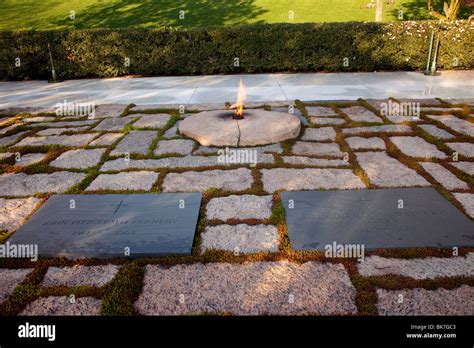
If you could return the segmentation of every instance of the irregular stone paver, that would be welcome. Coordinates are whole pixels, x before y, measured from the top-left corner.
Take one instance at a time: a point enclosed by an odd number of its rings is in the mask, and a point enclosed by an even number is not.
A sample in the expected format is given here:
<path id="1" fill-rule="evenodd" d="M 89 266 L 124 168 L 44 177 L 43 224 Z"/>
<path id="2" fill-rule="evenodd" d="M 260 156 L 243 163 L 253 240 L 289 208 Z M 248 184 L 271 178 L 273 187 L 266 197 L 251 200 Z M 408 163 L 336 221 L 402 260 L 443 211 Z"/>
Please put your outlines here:
<path id="1" fill-rule="evenodd" d="M 365 188 L 365 186 L 359 177 L 354 174 L 352 170 L 344 169 L 299 169 L 278 168 L 274 169 L 261 169 L 264 191 L 272 193 L 278 190 L 286 190 L 290 191 L 299 190 L 330 189 L 354 189 Z"/>
<path id="2" fill-rule="evenodd" d="M 87 150 L 79 149 L 77 150 L 73 150 L 62 153 L 60 156 L 51 162 L 50 161 L 50 166 L 61 168 L 65 168 L 84 169 L 96 166 L 100 161 L 102 156 L 107 149 L 97 149 Z"/>
<path id="3" fill-rule="evenodd" d="M 68 287 L 85 286 L 102 287 L 113 279 L 118 272 L 119 268 L 117 265 L 88 266 L 76 265 L 72 267 L 50 267 L 47 272 L 41 284 L 44 287 L 50 287 L 63 285 Z"/>
<path id="4" fill-rule="evenodd" d="M 341 118 L 323 117 L 310 117 L 311 124 L 312 123 L 318 125 L 341 125 L 345 123 L 345 120 Z"/>
<path id="5" fill-rule="evenodd" d="M 129 115 L 131 116 L 121 117 L 117 117 L 109 118 L 105 119 L 98 124 L 94 129 L 94 130 L 99 131 L 119 131 L 123 130 L 124 127 L 132 122 L 137 119 L 137 117 L 133 115 Z"/>
<path id="6" fill-rule="evenodd" d="M 5 153 L 0 153 L 0 161 L 7 159 L 8 159 L 16 154 L 8 152 L 7 152 Z"/>
<path id="7" fill-rule="evenodd" d="M 286 260 L 276 262 L 246 262 L 242 264 L 216 263 L 181 265 L 166 268 L 150 265 L 146 267 L 143 291 L 135 305 L 139 313 L 146 315 L 174 315 L 229 312 L 235 315 L 290 315 L 312 313 L 323 315 L 342 314 L 356 314 L 355 297 L 355 290 L 342 264 L 323 264 L 315 262 L 309 262 L 302 264 L 291 263 Z"/>
<path id="8" fill-rule="evenodd" d="M 172 117 L 168 114 L 134 114 L 134 116 L 140 116 L 140 119 L 136 122 L 134 123 L 134 127 L 139 128 L 149 128 L 156 129 L 163 128 L 168 122 L 171 118 Z"/>
<path id="9" fill-rule="evenodd" d="M 156 131 L 130 131 L 120 142 L 110 154 L 112 156 L 119 156 L 125 154 L 141 154 L 146 155 L 148 152 L 150 147 L 157 135 Z"/>
<path id="10" fill-rule="evenodd" d="M 367 138 L 359 137 L 350 137 L 345 139 L 351 149 L 355 150 L 366 149 L 381 150 L 385 150 L 386 147 L 384 142 L 383 139 L 376 137 Z"/>
<path id="11" fill-rule="evenodd" d="M 120 104 L 102 104 L 104 105 L 100 105 L 96 108 L 94 113 L 96 118 L 118 117 L 124 112 L 127 106 L 128 105 Z"/>
<path id="12" fill-rule="evenodd" d="M 52 128 L 40 131 L 35 134 L 36 135 L 42 136 L 59 135 L 68 132 L 75 132 L 73 133 L 82 132 L 87 130 L 91 127 L 87 126 L 83 126 L 85 127 L 64 128 Z"/>
<path id="13" fill-rule="evenodd" d="M 109 146 L 113 144 L 120 138 L 125 134 L 121 133 L 106 133 L 90 143 L 89 146 Z"/>
<path id="14" fill-rule="evenodd" d="M 178 126 L 179 128 L 179 125 L 180 121 L 177 121 L 172 127 L 167 130 L 166 131 L 163 135 L 164 138 L 171 138 L 175 137 L 180 136 Z"/>
<path id="15" fill-rule="evenodd" d="M 163 140 L 158 142 L 157 148 L 155 151 L 155 155 L 160 156 L 158 155 L 171 154 L 179 154 L 186 155 L 191 153 L 194 147 L 194 141 L 185 139 L 174 139 L 172 140 Z"/>
<path id="16" fill-rule="evenodd" d="M 379 276 L 391 274 L 414 278 L 418 280 L 425 279 L 433 279 L 441 277 L 470 276 L 474 276 L 474 253 L 469 253 L 464 257 L 436 258 L 430 257 L 419 259 L 408 259 L 386 258 L 378 256 L 371 256 L 364 259 L 364 261 L 358 264 L 359 273 L 363 276 Z"/>
<path id="17" fill-rule="evenodd" d="M 212 188 L 218 188 L 230 191 L 240 191 L 248 189 L 251 187 L 253 180 L 250 169 L 242 168 L 232 170 L 217 170 L 198 172 L 173 173 L 166 175 L 163 184 L 163 192 L 179 192 L 198 191 L 202 192 Z"/>
<path id="18" fill-rule="evenodd" d="M 9 126 L 4 128 L 0 129 L 0 135 L 5 134 L 8 132 L 9 132 L 15 129 L 20 125 L 17 124 L 13 124 Z"/>
<path id="19" fill-rule="evenodd" d="M 71 303 L 69 296 L 50 296 L 52 297 L 40 298 L 27 305 L 25 309 L 20 314 L 20 316 L 96 316 L 100 314 L 101 305 L 101 301 L 95 298 L 89 297 L 76 297 L 74 303 Z"/>
<path id="20" fill-rule="evenodd" d="M 352 134 L 373 133 L 403 133 L 412 132 L 412 130 L 410 126 L 406 125 L 383 125 L 381 126 L 364 127 L 344 128 L 342 131 L 343 133 L 348 134 Z"/>
<path id="21" fill-rule="evenodd" d="M 134 159 L 126 160 L 122 158 L 105 162 L 100 171 L 115 171 L 129 169 L 148 169 L 171 168 L 187 168 L 222 165 L 224 164 L 219 163 L 217 156 L 187 156 L 183 157 L 171 157 L 154 160 L 156 159 L 133 160 Z"/>
<path id="22" fill-rule="evenodd" d="M 448 290 L 441 288 L 434 290 L 418 289 L 389 291 L 381 289 L 377 289 L 378 302 L 377 307 L 380 315 L 441 315 L 445 316 L 452 315 L 474 315 L 474 288 L 464 285 L 456 289 Z M 399 303 L 400 294 L 403 298 L 403 302 Z"/>
<path id="23" fill-rule="evenodd" d="M 468 174 L 472 176 L 474 176 L 474 162 L 464 162 L 460 161 L 462 162 L 452 162 L 449 164 Z"/>
<path id="24" fill-rule="evenodd" d="M 282 156 L 283 161 L 286 163 L 298 165 L 326 167 L 347 166 L 351 164 L 343 160 L 335 159 L 328 160 L 328 159 L 311 158 L 302 156 Z"/>
<path id="25" fill-rule="evenodd" d="M 420 137 L 413 137 L 401 136 L 399 137 L 390 137 L 390 139 L 401 152 L 408 156 L 422 158 L 434 158 L 443 159 L 448 156 L 443 152 L 438 150 L 434 144 L 429 143 Z"/>
<path id="26" fill-rule="evenodd" d="M 16 161 L 15 164 L 21 166 L 26 166 L 37 163 L 41 161 L 47 157 L 47 154 L 43 153 L 29 153 L 27 154 L 22 155 L 19 157 L 19 161 Z"/>
<path id="27" fill-rule="evenodd" d="M 20 141 L 16 146 L 33 146 L 54 145 L 71 146 L 81 147 L 87 145 L 91 140 L 97 136 L 97 134 L 78 134 L 74 135 L 59 135 L 53 136 L 27 137 Z"/>
<path id="28" fill-rule="evenodd" d="M 144 171 L 139 172 L 129 172 L 114 174 L 101 174 L 87 187 L 86 191 L 107 190 L 150 190 L 155 182 L 158 180 L 159 173 Z"/>
<path id="29" fill-rule="evenodd" d="M 446 126 L 459 133 L 467 135 L 474 137 L 474 123 L 469 122 L 465 120 L 459 118 L 453 115 L 445 115 L 441 116 L 431 115 L 427 115 L 428 118 L 435 120 L 442 123 Z"/>
<path id="30" fill-rule="evenodd" d="M 85 120 L 81 121 L 74 121 L 54 122 L 38 123 L 30 125 L 28 126 L 33 127 L 40 127 L 55 128 L 60 127 L 58 128 L 69 127 L 79 127 L 88 126 L 94 124 L 95 124 L 100 121 L 98 120 Z"/>
<path id="31" fill-rule="evenodd" d="M 12 232 L 13 231 L 20 227 L 24 219 L 29 215 L 30 215 L 35 208 L 42 200 L 32 197 L 22 199 L 6 199 L 0 198 L 0 230 L 4 230 L 8 232 Z"/>
<path id="32" fill-rule="evenodd" d="M 453 194 L 458 201 L 459 201 L 466 211 L 468 215 L 472 218 L 474 218 L 474 194 L 468 193 L 453 193 Z"/>
<path id="33" fill-rule="evenodd" d="M 383 123 L 383 120 L 379 117 L 369 110 L 361 106 L 352 106 L 354 107 L 343 108 L 341 109 L 352 121 L 357 122 L 364 122 Z"/>
<path id="34" fill-rule="evenodd" d="M 54 121 L 58 118 L 55 117 L 43 116 L 40 116 L 36 117 L 31 117 L 23 118 L 22 121 L 28 123 L 45 122 Z"/>
<path id="35" fill-rule="evenodd" d="M 332 108 L 328 107 L 313 107 L 307 106 L 305 107 L 309 116 L 337 116 L 337 113 Z"/>
<path id="36" fill-rule="evenodd" d="M 393 123 L 399 124 L 407 122 L 420 122 L 422 118 L 413 116 L 395 115 L 388 115 L 386 116 L 389 121 Z"/>
<path id="37" fill-rule="evenodd" d="M 406 103 L 419 103 L 420 105 L 427 106 L 437 106 L 442 105 L 442 102 L 436 99 L 431 99 L 427 98 L 423 99 L 415 99 L 401 98 L 403 99 L 398 99 L 399 102 Z"/>
<path id="38" fill-rule="evenodd" d="M 467 157 L 474 157 L 474 143 L 447 143 L 445 144 L 453 150 L 457 152 L 461 155 Z"/>
<path id="39" fill-rule="evenodd" d="M 362 152 L 360 153 L 356 153 L 357 161 L 368 177 L 372 184 L 383 187 L 400 187 L 423 186 L 430 186 L 430 183 L 427 181 L 414 170 L 407 167 L 395 159 L 389 156 L 384 152 Z"/>
<path id="40" fill-rule="evenodd" d="M 461 111 L 464 109 L 453 107 L 455 108 L 443 107 L 422 107 L 421 106 L 420 111 L 427 112 L 442 112 L 446 113 L 456 111 Z"/>
<path id="41" fill-rule="evenodd" d="M 339 145 L 336 143 L 317 143 L 309 142 L 297 141 L 294 145 L 292 149 L 292 153 L 296 155 L 319 156 L 344 157 L 344 154 L 340 149 Z"/>
<path id="42" fill-rule="evenodd" d="M 9 295 L 11 295 L 15 288 L 22 282 L 23 282 L 26 277 L 33 269 L 0 269 L 0 303 L 4 301 Z"/>
<path id="43" fill-rule="evenodd" d="M 13 174 L 12 173 L 0 175 L 0 186 L 2 189 L 0 195 L 7 196 L 26 196 L 33 195 L 36 193 L 45 193 L 49 192 L 58 193 L 63 193 L 69 188 L 81 182 L 87 175 L 83 173 L 75 173 L 63 171 L 47 174 L 38 174 L 28 175 L 23 173 Z"/>
<path id="44" fill-rule="evenodd" d="M 271 144 L 271 145 L 251 147 L 227 148 L 230 150 L 256 150 L 259 154 L 264 153 L 282 153 L 283 150 L 280 144 Z M 226 149 L 215 147 L 211 147 L 201 146 L 196 150 L 195 149 L 194 154 L 209 154 L 213 153 L 217 154 L 220 150 L 224 150 Z"/>
<path id="45" fill-rule="evenodd" d="M 447 169 L 441 165 L 436 163 L 420 163 L 421 166 L 437 181 L 444 187 L 449 190 L 463 189 L 467 189 L 469 188 L 467 184 L 458 178 L 452 173 Z"/>
<path id="46" fill-rule="evenodd" d="M 251 253 L 264 251 L 273 252 L 278 252 L 278 235 L 277 228 L 272 225 L 258 225 L 250 226 L 242 223 L 238 225 L 227 225 L 207 226 L 202 235 L 201 251 L 204 252 L 211 249 L 231 251 L 235 253 Z"/>
<path id="47" fill-rule="evenodd" d="M 443 139 L 451 139 L 455 137 L 455 136 L 444 130 L 433 125 L 419 125 L 418 127 L 422 128 L 423 130 L 432 136 Z"/>
<path id="48" fill-rule="evenodd" d="M 231 219 L 238 219 L 242 220 L 247 219 L 270 219 L 272 212 L 271 208 L 272 206 L 272 196 L 238 195 L 240 196 L 234 195 L 226 197 L 214 198 L 210 200 L 206 207 L 206 216 L 208 220 L 217 219 L 224 221 Z"/>
<path id="49" fill-rule="evenodd" d="M 26 134 L 28 133 L 28 131 L 24 131 L 6 137 L 0 138 L 0 147 L 7 146 L 14 144 L 16 142 L 22 137 Z"/>
<path id="50" fill-rule="evenodd" d="M 320 128 L 306 128 L 304 134 L 301 138 L 301 140 L 310 141 L 321 141 L 332 140 L 334 141 L 336 137 L 336 133 L 332 127 L 324 127 Z"/>

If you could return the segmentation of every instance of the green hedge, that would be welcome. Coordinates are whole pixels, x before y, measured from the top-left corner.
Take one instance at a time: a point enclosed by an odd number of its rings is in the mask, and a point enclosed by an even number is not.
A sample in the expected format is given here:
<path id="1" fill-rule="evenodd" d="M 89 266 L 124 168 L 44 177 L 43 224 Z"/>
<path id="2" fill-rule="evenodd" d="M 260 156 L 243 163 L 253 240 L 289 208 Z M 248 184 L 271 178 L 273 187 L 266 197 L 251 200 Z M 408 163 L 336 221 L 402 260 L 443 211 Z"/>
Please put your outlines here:
<path id="1" fill-rule="evenodd" d="M 474 26 L 465 21 L 440 24 L 433 21 L 410 21 L 387 23 L 364 23 L 360 22 L 305 24 L 263 24 L 243 26 L 199 28 L 191 29 L 136 29 L 0 32 L 0 80 L 49 79 L 51 75 L 47 42 L 51 43 L 53 58 L 58 77 L 62 79 L 94 77 L 109 77 L 136 74 L 148 76 L 159 75 L 179 75 L 284 72 L 339 71 L 406 70 L 423 70 L 426 63 L 429 33 L 434 29 L 441 33 L 441 45 L 438 65 L 441 69 L 474 68 Z M 21 60 L 21 67 L 15 67 L 15 60 L 18 56 Z M 233 66 L 236 56 L 240 61 L 240 67 Z M 349 59 L 349 67 L 343 66 L 344 57 Z M 129 68 L 124 64 L 127 57 L 131 60 Z"/>

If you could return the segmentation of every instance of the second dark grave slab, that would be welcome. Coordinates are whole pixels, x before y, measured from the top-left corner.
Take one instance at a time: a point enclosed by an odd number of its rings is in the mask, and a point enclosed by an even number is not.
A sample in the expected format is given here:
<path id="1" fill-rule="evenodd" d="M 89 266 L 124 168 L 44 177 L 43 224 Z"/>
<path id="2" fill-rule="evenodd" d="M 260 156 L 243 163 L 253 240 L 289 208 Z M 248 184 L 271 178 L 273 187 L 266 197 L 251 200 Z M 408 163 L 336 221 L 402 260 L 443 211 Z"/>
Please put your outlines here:
<path id="1" fill-rule="evenodd" d="M 474 223 L 433 188 L 410 188 L 408 189 L 346 190 L 291 192 L 281 192 L 281 199 L 286 211 L 289 239 L 294 250 L 324 250 L 327 244 L 363 244 L 366 249 L 386 248 L 474 246 Z"/>
<path id="2" fill-rule="evenodd" d="M 128 194 L 84 195 L 53 195 L 9 240 L 9 244 L 37 244 L 39 256 L 56 257 L 63 256 L 71 258 L 107 258 L 125 256 L 135 257 L 146 256 L 157 256 L 173 254 L 191 254 L 192 246 L 198 218 L 201 200 L 201 193 L 164 193 L 160 194 Z"/>

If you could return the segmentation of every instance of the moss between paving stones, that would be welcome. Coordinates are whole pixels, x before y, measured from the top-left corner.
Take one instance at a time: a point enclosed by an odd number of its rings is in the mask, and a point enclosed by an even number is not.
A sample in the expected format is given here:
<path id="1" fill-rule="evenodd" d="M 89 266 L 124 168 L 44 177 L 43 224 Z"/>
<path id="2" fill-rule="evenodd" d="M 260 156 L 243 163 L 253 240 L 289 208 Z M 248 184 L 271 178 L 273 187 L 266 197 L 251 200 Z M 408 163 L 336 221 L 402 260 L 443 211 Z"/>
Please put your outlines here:
<path id="1" fill-rule="evenodd" d="M 34 270 L 4 303 L 0 305 L 0 315 L 9 315 L 18 313 L 29 303 L 39 297 L 57 295 L 66 296 L 73 293 L 77 296 L 90 296 L 103 299 L 102 314 L 113 314 L 136 315 L 133 303 L 140 293 L 143 279 L 144 266 L 148 264 L 168 265 L 185 264 L 200 262 L 223 262 L 240 263 L 248 261 L 276 261 L 285 259 L 295 262 L 315 261 L 343 263 L 346 268 L 357 291 L 356 299 L 359 315 L 377 315 L 376 305 L 377 299 L 375 288 L 394 289 L 421 287 L 431 289 L 442 287 L 455 288 L 463 284 L 474 286 L 474 277 L 461 277 L 438 279 L 429 282 L 394 276 L 363 277 L 358 274 L 355 260 L 326 259 L 321 251 L 298 252 L 292 251 L 288 237 L 284 210 L 277 191 L 273 196 L 272 217 L 265 224 L 271 223 L 277 226 L 280 238 L 279 251 L 275 253 L 258 253 L 236 256 L 232 252 L 212 251 L 200 254 L 200 235 L 206 226 L 205 207 L 210 198 L 227 196 L 234 193 L 216 189 L 210 189 L 203 194 L 203 205 L 200 211 L 197 230 L 191 256 L 175 256 L 148 258 L 133 260 L 121 258 L 109 260 L 91 259 L 74 261 L 63 259 L 41 259 L 36 263 L 25 260 L 0 259 L 0 268 L 15 268 L 34 267 Z M 60 287 L 41 289 L 39 286 L 48 266 L 101 265 L 110 263 L 124 266 L 116 279 L 103 288 L 81 287 L 72 288 Z M 416 160 L 402 154 L 388 140 L 391 135 L 417 135 L 437 146 L 439 150 L 449 154 L 449 150 L 440 139 L 431 137 L 413 125 L 413 132 L 405 134 L 376 133 L 358 134 L 356 136 L 369 137 L 378 136 L 385 140 L 389 156 L 395 158 L 428 180 L 442 194 L 461 210 L 464 211 L 454 197 L 426 174 Z M 69 148 L 55 146 L 19 148 L 22 154 L 33 152 L 48 152 L 47 158 L 40 163 L 23 168 L 7 164 L 0 165 L 0 172 L 12 171 L 28 173 L 49 172 L 47 164 Z M 451 257 L 453 252 L 447 249 L 425 248 L 410 248 L 406 249 L 384 249 L 367 252 L 365 256 L 374 255 L 396 258 Z M 253 184 L 251 188 L 241 193 L 264 195 L 260 169 L 284 167 L 289 168 L 304 168 L 305 166 L 282 164 L 280 155 L 275 155 L 276 164 L 262 164 L 252 169 Z M 336 131 L 336 141 L 340 146 L 342 151 L 349 153 L 349 161 L 354 171 L 370 188 L 374 188 L 366 179 L 365 174 L 358 165 L 353 152 L 348 146 L 344 139 L 351 135 L 340 132 L 344 127 L 333 127 Z M 70 193 L 86 194 L 83 191 L 98 174 L 98 170 L 106 160 L 111 159 L 108 155 L 114 146 L 109 146 L 97 166 L 87 171 L 88 176 L 78 185 L 70 189 Z M 432 160 L 445 166 L 455 175 L 469 184 L 470 189 L 465 192 L 473 193 L 473 177 L 449 165 L 450 158 L 443 160 Z M 368 107 L 362 99 L 357 102 L 335 102 L 314 104 L 330 106 L 334 108 L 361 105 Z M 162 180 L 167 173 L 189 171 L 188 167 L 175 170 L 154 170 L 162 175 L 151 191 L 159 192 Z M 456 141 L 474 142 L 471 138 L 449 130 L 452 134 L 456 135 Z M 428 124 L 434 124 L 445 130 L 444 125 L 422 116 L 423 121 Z M 284 152 L 290 150 L 295 140 L 281 144 Z M 459 248 L 459 256 L 474 251 L 474 248 Z M 178 115 L 176 110 L 157 109 L 156 112 L 166 112 Z M 467 117 L 468 107 L 462 112 L 456 116 Z M 296 106 L 305 114 L 303 104 L 296 102 Z M 210 168 L 193 168 L 193 171 L 204 171 Z M 35 195 L 44 199 L 51 194 Z M 122 116 L 134 113 L 126 109 Z M 10 234 L 2 234 L 0 239 L 5 239 Z M 210 224 L 223 222 L 213 220 Z M 162 131 L 173 125 L 169 124 Z M 251 224 L 255 221 L 244 221 Z M 174 122 L 179 119 L 177 115 Z M 110 193 L 106 191 L 99 193 Z"/>

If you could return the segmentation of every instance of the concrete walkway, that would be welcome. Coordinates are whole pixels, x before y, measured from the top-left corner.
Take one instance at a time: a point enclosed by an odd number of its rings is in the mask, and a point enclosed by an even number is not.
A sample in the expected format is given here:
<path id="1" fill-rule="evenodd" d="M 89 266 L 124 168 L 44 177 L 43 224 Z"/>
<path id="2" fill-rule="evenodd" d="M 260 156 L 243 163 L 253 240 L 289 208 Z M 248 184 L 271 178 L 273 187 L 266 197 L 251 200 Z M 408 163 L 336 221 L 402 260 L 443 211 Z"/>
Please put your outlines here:
<path id="1" fill-rule="evenodd" d="M 402 98 L 433 98 L 437 97 L 445 99 L 474 97 L 474 70 L 468 71 L 447 71 L 436 77 L 431 77 L 415 72 L 336 73 L 274 74 L 244 75 L 187 76 L 173 77 L 125 78 L 71 80 L 51 85 L 44 81 L 12 82 L 0 82 L 0 108 L 17 107 L 51 107 L 60 102 L 93 102 L 97 104 L 120 103 L 151 104 L 184 104 L 233 102 L 236 96 L 239 79 L 242 78 L 247 88 L 247 101 L 279 101 L 299 99 L 303 101 L 322 100 L 355 100 L 359 98 L 374 99 L 381 99 L 389 97 Z"/>

